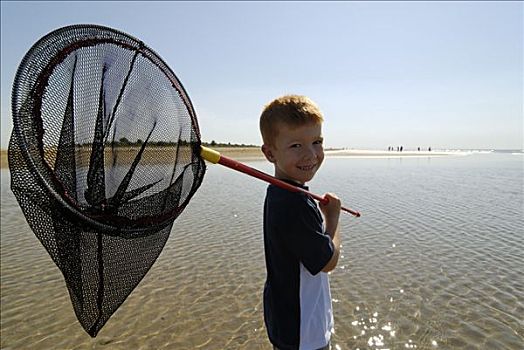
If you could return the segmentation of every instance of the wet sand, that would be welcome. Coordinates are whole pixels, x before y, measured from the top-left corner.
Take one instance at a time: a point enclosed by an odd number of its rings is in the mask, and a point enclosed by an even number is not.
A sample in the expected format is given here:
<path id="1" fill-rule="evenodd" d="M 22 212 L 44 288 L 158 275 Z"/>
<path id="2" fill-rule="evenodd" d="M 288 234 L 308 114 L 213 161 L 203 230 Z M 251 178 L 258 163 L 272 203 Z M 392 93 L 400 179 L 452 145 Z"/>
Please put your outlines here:
<path id="1" fill-rule="evenodd" d="M 396 151 L 370 150 L 352 149 L 336 149 L 332 150 L 325 150 L 325 155 L 332 157 L 356 157 L 365 158 L 369 157 L 388 158 L 413 157 L 436 157 L 456 155 L 464 155 L 469 154 L 468 152 L 456 151 L 404 151 L 400 152 Z"/>
<path id="2" fill-rule="evenodd" d="M 392 151 L 346 149 L 328 149 L 324 151 L 327 157 L 333 157 L 386 158 L 415 157 L 436 157 L 467 154 L 467 152 L 449 151 L 404 151 L 402 152 Z M 244 161 L 248 160 L 265 159 L 259 147 L 215 147 L 214 149 L 223 155 L 237 160 Z M 165 148 L 159 147 L 160 148 L 150 150 L 143 158 L 154 163 L 155 158 L 161 162 L 165 161 L 166 154 L 169 155 L 170 151 L 174 154 L 174 149 L 166 147 Z M 120 150 L 119 153 L 122 156 L 124 161 L 132 161 L 132 157 L 139 150 L 135 148 L 128 148 L 125 150 Z M 0 169 L 8 168 L 7 154 L 7 150 L 1 150 L 0 159 Z M 80 157 L 86 166 L 90 155 L 86 150 Z M 162 153 L 161 157 L 157 156 Z"/>
<path id="3" fill-rule="evenodd" d="M 7 150 L 2 149 L 0 152 L 0 169 L 8 168 L 7 154 Z"/>
<path id="4" fill-rule="evenodd" d="M 238 160 L 249 160 L 262 159 L 263 155 L 259 147 L 216 147 L 214 149 L 223 155 Z M 156 148 L 151 148 L 145 151 L 143 158 L 144 161 L 152 164 L 165 163 L 167 159 L 174 159 L 176 155 L 176 148 L 172 147 L 160 147 Z M 126 148 L 119 148 L 117 151 L 120 162 L 127 163 L 131 163 L 134 157 L 139 150 L 137 147 L 128 147 Z M 90 150 L 86 148 L 86 149 L 80 149 L 78 160 L 81 162 L 80 166 L 87 166 L 89 162 Z M 0 168 L 4 169 L 8 168 L 7 151 L 2 149 L 0 156 Z M 48 157 L 52 160 L 54 159 L 56 151 L 50 150 Z M 112 156 L 110 152 L 106 152 L 106 160 Z M 180 156 L 187 156 L 189 152 L 180 152 Z"/>

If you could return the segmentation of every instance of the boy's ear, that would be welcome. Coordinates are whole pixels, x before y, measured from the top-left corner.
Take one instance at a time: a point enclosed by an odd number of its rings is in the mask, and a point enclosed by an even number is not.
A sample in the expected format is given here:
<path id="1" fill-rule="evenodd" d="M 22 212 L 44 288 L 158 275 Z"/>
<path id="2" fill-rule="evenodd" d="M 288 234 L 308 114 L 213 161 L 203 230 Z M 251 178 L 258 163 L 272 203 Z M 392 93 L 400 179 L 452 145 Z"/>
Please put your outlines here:
<path id="1" fill-rule="evenodd" d="M 266 158 L 269 162 L 274 163 L 275 159 L 273 153 L 271 149 L 268 145 L 264 144 L 263 144 L 261 148 L 262 151 Z"/>

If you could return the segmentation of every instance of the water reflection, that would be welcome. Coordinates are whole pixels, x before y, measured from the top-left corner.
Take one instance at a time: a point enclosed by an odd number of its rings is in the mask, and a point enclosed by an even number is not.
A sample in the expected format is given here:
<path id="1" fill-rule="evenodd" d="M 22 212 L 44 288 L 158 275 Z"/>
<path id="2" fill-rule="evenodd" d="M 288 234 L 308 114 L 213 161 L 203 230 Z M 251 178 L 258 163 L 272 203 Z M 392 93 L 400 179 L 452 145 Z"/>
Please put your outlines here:
<path id="1" fill-rule="evenodd" d="M 338 266 L 330 275 L 335 327 L 332 343 L 335 349 L 524 349 L 524 335 L 522 324 L 524 292 L 524 246 L 522 209 L 524 204 L 522 158 L 511 160 L 490 155 L 426 160 L 328 159 L 311 186 L 314 192 L 334 191 L 350 206 L 365 214 L 359 219 L 342 215 L 341 227 L 343 246 Z M 261 214 L 266 184 L 216 166 L 210 166 L 201 188 L 174 224 L 172 234 L 161 256 L 146 277 L 94 340 L 84 334 L 76 320 L 61 276 L 25 222 L 9 189 L 8 173 L 2 170 L 1 319 L 1 348 L 64 349 L 270 349 L 262 319 L 262 292 L 265 275 Z M 270 165 L 258 161 L 250 164 L 268 173 Z"/>

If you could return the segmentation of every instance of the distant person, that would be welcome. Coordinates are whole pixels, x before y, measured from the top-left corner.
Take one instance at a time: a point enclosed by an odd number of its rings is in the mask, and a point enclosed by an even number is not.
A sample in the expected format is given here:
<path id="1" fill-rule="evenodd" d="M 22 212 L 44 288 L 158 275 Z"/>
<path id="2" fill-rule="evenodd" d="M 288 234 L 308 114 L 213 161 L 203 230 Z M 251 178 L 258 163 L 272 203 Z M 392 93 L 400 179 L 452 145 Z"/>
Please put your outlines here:
<path id="1" fill-rule="evenodd" d="M 420 148 L 419 146 L 417 150 L 420 152 Z"/>
<path id="2" fill-rule="evenodd" d="M 264 289 L 264 319 L 269 339 L 275 349 L 329 349 L 334 323 L 328 275 L 336 266 L 339 258 L 340 248 L 339 218 L 341 203 L 336 195 L 328 193 L 324 196 L 329 200 L 327 204 L 320 204 L 320 211 L 315 200 L 304 194 L 287 191 L 271 184 L 267 189 L 264 208 L 264 244 L 267 276 Z M 306 183 L 312 179 L 324 160 L 322 130 L 323 116 L 316 104 L 305 96 L 287 95 L 276 99 L 266 106 L 260 117 L 260 127 L 263 140 L 262 151 L 269 162 L 273 163 L 276 178 L 307 189 Z"/>
<path id="3" fill-rule="evenodd" d="M 429 146 L 428 151 L 431 152 L 431 147 L 430 148 Z"/>
<path id="4" fill-rule="evenodd" d="M 403 146 L 400 147 L 400 152 L 404 151 L 403 150 Z"/>

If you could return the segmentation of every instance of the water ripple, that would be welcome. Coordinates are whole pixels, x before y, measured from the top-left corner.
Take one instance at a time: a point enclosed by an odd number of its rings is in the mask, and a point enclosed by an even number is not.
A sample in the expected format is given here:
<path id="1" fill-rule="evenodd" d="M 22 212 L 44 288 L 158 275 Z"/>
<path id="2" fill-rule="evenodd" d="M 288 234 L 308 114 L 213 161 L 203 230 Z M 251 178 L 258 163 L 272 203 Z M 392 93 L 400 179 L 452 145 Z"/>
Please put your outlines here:
<path id="1" fill-rule="evenodd" d="M 364 214 L 359 220 L 343 215 L 341 222 L 343 247 L 338 267 L 330 276 L 335 318 L 333 349 L 524 349 L 524 282 L 522 276 L 524 265 L 523 172 L 518 158 L 503 159 L 491 154 L 427 159 L 328 159 L 310 187 L 316 192 L 334 191 L 350 206 Z M 200 190 L 173 226 L 172 235 L 157 262 L 138 287 L 109 321 L 95 340 L 88 337 L 76 321 L 62 277 L 27 225 L 8 187 L 8 171 L 2 171 L 1 320 L 1 349 L 270 349 L 262 317 L 262 290 L 265 277 L 261 213 L 266 184 L 212 165 Z M 268 172 L 271 167 L 264 162 L 254 162 L 253 166 Z"/>

